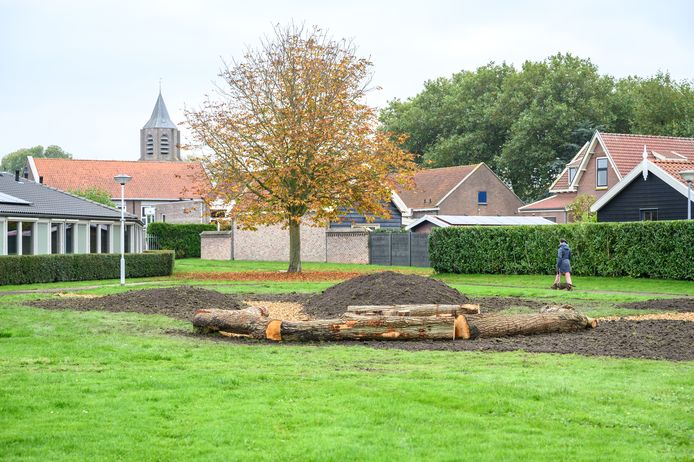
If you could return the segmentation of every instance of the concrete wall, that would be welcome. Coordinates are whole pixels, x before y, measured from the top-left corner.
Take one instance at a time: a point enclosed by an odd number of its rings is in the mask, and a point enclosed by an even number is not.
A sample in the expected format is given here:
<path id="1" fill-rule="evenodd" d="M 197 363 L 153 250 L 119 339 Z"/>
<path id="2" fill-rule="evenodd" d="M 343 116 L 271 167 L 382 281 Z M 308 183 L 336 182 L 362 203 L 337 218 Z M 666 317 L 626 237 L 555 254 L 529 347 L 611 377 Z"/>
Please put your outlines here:
<path id="1" fill-rule="evenodd" d="M 230 231 L 223 231 L 219 232 L 211 231 L 206 231 L 201 233 L 201 259 L 220 260 L 230 260 L 234 259 L 233 254 L 233 233 Z"/>

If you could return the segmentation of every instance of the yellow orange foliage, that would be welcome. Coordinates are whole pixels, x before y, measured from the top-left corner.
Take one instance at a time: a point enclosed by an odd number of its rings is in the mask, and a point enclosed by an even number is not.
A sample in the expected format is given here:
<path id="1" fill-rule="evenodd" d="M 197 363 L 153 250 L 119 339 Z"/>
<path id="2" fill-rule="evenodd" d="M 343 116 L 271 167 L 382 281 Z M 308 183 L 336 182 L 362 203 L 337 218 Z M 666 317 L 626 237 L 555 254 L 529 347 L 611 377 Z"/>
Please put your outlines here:
<path id="1" fill-rule="evenodd" d="M 224 82 L 216 99 L 209 98 L 200 109 L 186 112 L 188 123 L 197 142 L 212 151 L 202 159 L 213 184 L 211 197 L 235 204 L 230 216 L 242 227 L 253 229 L 261 225 L 282 224 L 290 229 L 290 271 L 300 271 L 299 225 L 303 222 L 320 226 L 336 220 L 347 207 L 365 215 L 388 216 L 387 203 L 395 183 L 408 183 L 415 168 L 411 155 L 400 148 L 403 139 L 393 139 L 390 134 L 378 131 L 377 110 L 364 102 L 369 90 L 371 61 L 356 56 L 354 46 L 346 40 L 335 41 L 319 28 L 306 29 L 292 25 L 285 28 L 276 27 L 274 38 L 263 41 L 260 48 L 247 51 L 242 60 L 225 67 L 220 75 Z"/>

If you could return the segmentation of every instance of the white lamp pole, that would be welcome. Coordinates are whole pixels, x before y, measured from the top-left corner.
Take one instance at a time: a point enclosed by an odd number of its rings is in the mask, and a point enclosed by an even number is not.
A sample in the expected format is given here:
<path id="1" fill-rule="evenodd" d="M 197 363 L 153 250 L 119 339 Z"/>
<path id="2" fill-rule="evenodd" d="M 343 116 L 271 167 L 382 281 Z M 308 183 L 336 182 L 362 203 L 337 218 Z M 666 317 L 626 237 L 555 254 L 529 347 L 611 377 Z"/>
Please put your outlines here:
<path id="1" fill-rule="evenodd" d="M 692 181 L 694 181 L 694 170 L 686 170 L 679 173 L 684 178 L 688 185 L 687 206 L 687 219 L 690 220 L 692 219 L 691 214 L 692 204 L 691 206 L 691 201 Z"/>
<path id="2" fill-rule="evenodd" d="M 120 248 L 121 252 L 120 265 L 120 285 L 125 286 L 125 260 L 124 255 L 125 251 L 124 247 L 125 241 L 125 219 L 124 214 L 125 210 L 124 197 L 124 192 L 125 184 L 133 178 L 125 174 L 119 174 L 114 177 L 114 180 L 121 185 L 121 207 L 120 230 Z"/>

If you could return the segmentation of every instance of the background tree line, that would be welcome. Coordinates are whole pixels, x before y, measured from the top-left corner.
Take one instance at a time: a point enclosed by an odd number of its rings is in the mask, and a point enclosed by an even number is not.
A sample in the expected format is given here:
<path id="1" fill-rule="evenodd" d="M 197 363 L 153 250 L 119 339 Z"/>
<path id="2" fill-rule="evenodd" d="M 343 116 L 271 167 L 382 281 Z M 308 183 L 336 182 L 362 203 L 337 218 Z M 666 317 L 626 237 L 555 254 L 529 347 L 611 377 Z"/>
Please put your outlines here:
<path id="1" fill-rule="evenodd" d="M 694 87 L 690 81 L 675 81 L 665 72 L 648 78 L 632 77 L 619 79 L 600 74 L 597 67 L 588 60 L 565 54 L 558 54 L 539 62 L 526 61 L 519 70 L 508 64 L 490 63 L 473 71 L 462 71 L 449 78 L 442 77 L 425 83 L 424 91 L 405 101 L 393 100 L 379 115 L 385 129 L 399 135 L 409 135 L 404 147 L 415 154 L 417 162 L 428 167 L 440 167 L 485 162 L 508 183 L 523 200 L 530 201 L 543 197 L 554 178 L 597 129 L 610 132 L 694 137 Z"/>

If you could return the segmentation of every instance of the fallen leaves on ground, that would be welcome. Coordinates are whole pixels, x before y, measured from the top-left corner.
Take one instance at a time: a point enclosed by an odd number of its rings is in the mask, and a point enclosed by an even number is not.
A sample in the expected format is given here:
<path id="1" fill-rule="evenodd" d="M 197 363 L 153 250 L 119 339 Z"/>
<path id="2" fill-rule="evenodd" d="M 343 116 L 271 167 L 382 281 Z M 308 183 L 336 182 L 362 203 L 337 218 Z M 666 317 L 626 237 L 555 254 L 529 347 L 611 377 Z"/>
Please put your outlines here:
<path id="1" fill-rule="evenodd" d="M 250 271 L 248 272 L 187 272 L 177 273 L 173 276 L 178 279 L 213 280 L 236 281 L 291 281 L 310 282 L 333 281 L 339 281 L 353 278 L 365 274 L 361 272 L 327 271 L 308 271 L 297 273 L 293 273 L 274 271 Z"/>

